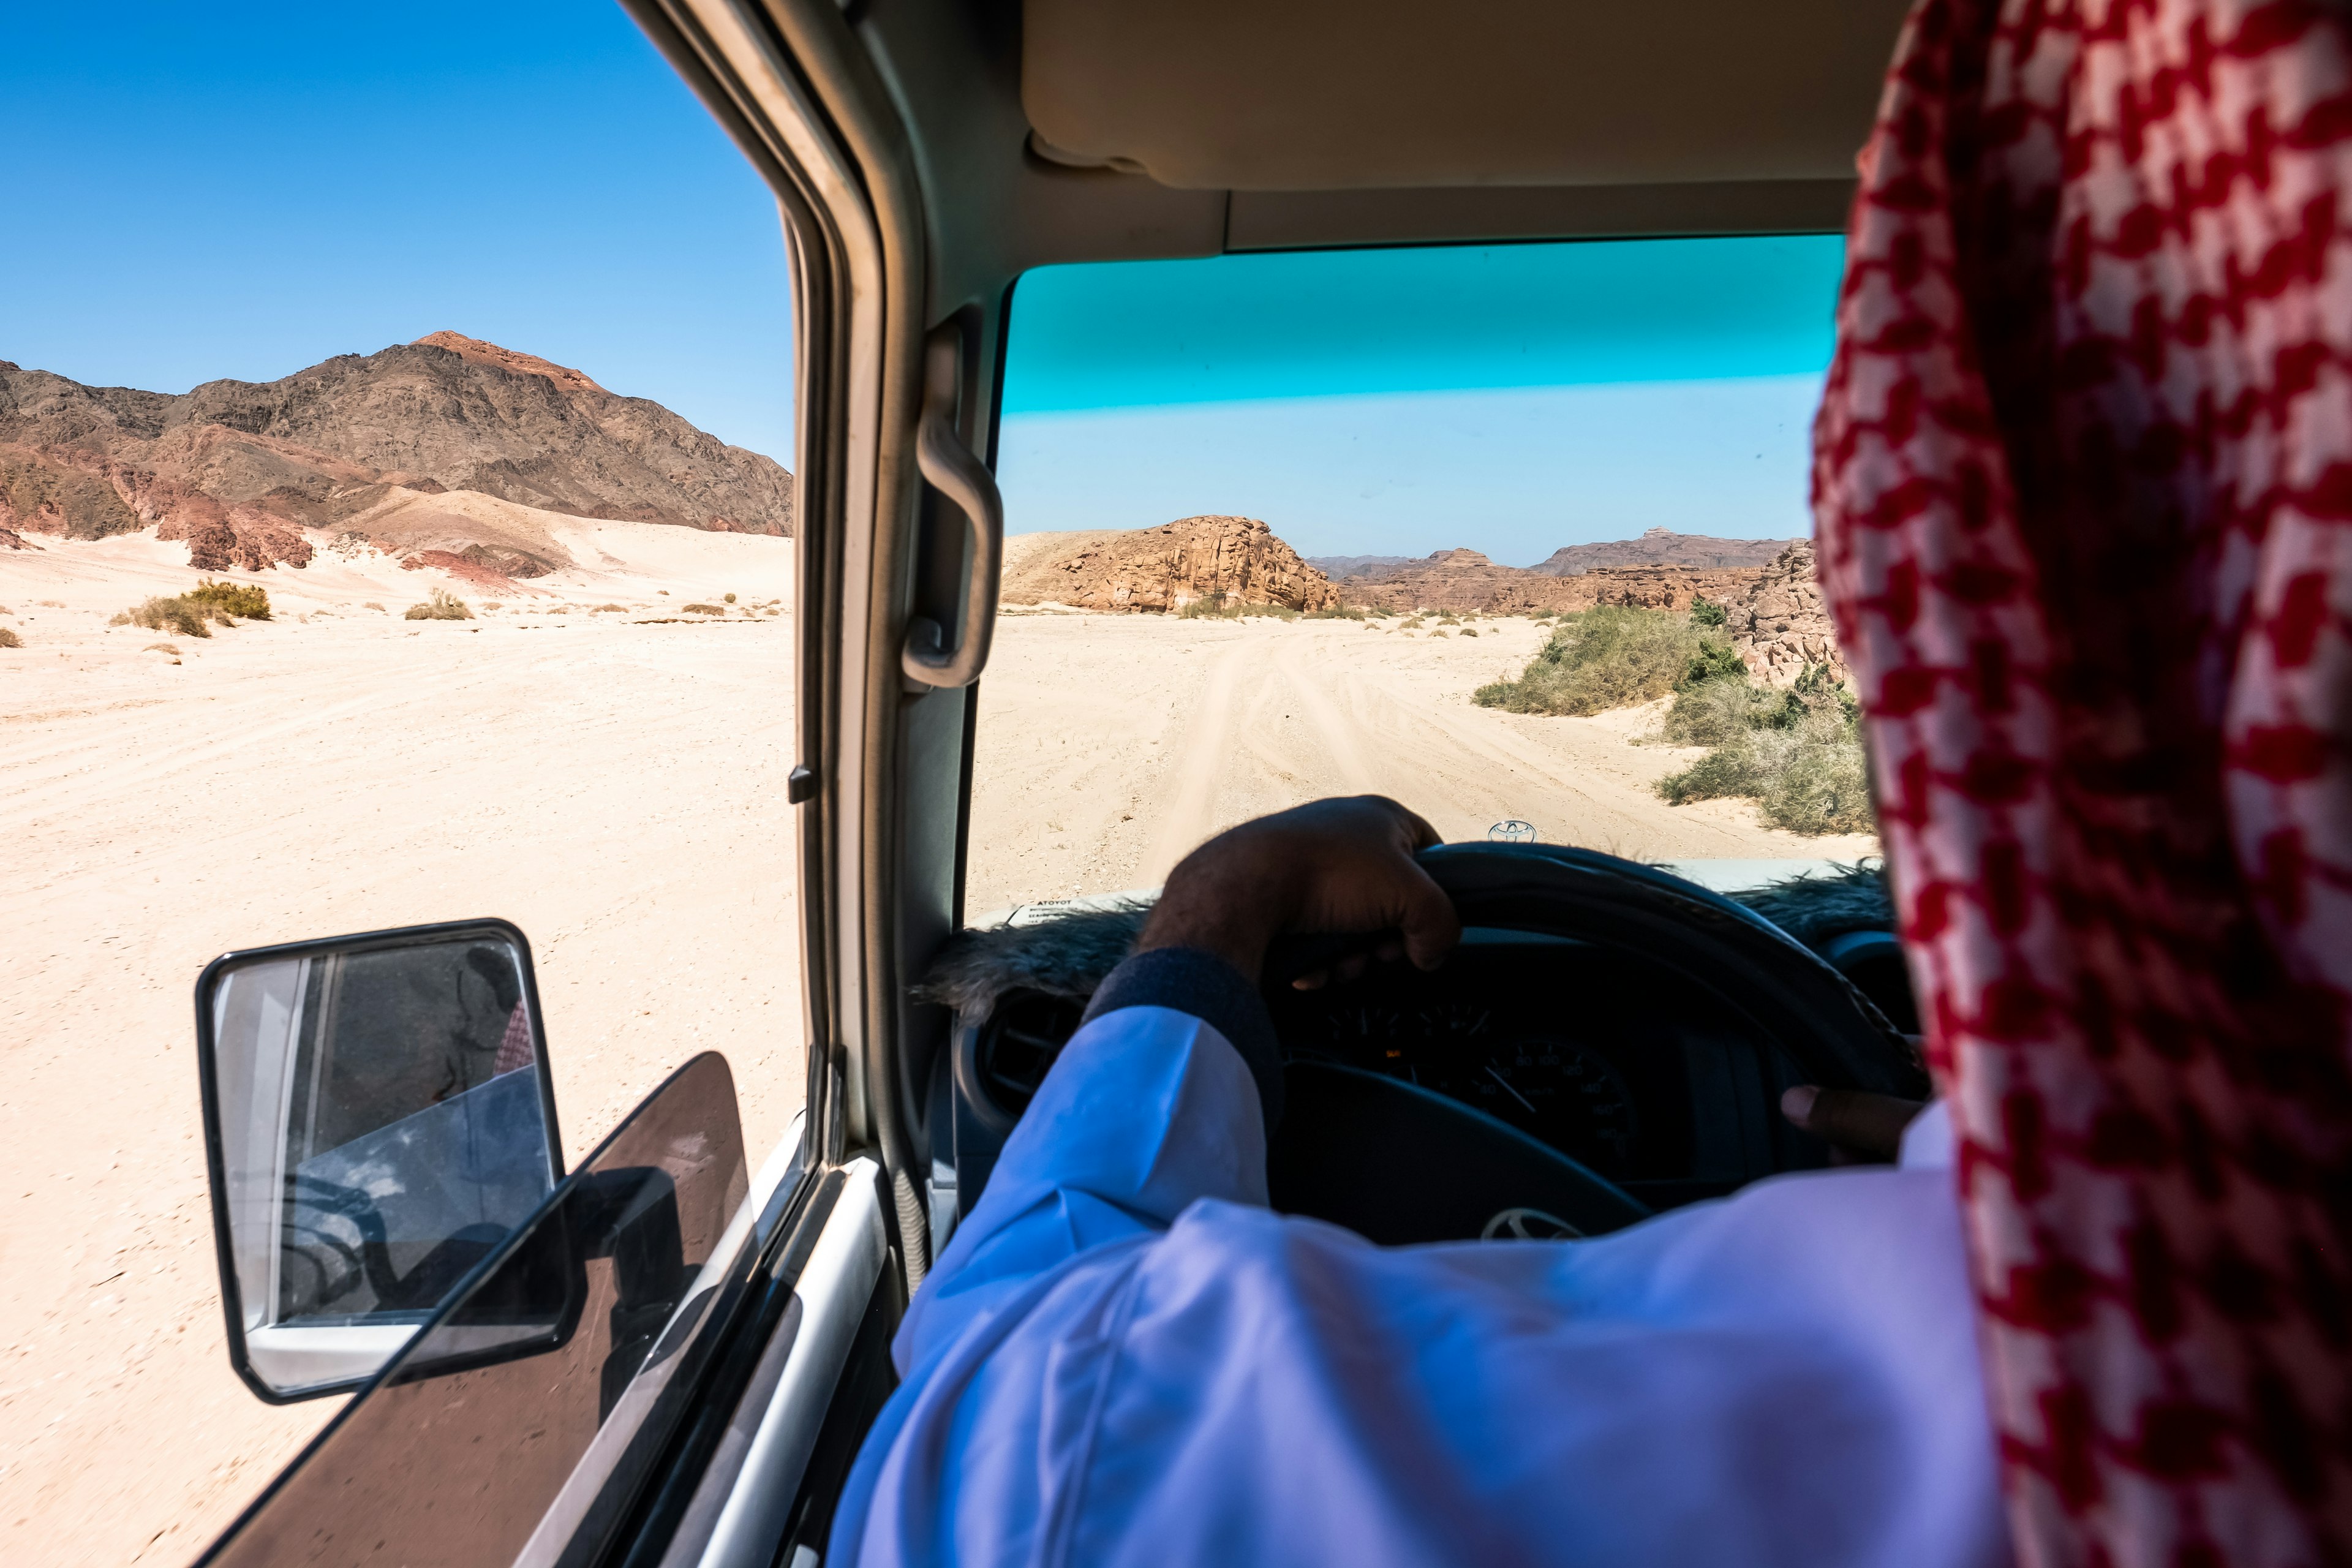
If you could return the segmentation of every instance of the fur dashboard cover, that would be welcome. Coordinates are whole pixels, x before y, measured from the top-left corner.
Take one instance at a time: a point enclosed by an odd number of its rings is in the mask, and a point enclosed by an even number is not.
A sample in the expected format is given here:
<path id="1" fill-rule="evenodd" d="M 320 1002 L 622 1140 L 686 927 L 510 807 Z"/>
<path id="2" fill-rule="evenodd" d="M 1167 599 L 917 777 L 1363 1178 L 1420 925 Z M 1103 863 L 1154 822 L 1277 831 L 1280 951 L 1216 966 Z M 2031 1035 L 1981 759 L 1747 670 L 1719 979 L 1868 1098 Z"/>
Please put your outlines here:
<path id="1" fill-rule="evenodd" d="M 1018 923 L 961 931 L 950 941 L 914 993 L 916 1000 L 950 1005 L 969 1018 L 986 1017 L 1002 995 L 1021 989 L 1082 1002 L 1129 952 L 1151 906 L 1149 899 L 1040 912 Z M 1856 930 L 1894 930 L 1894 912 L 1882 866 L 1874 861 L 1829 874 L 1811 874 L 1728 895 L 1811 946 Z"/>

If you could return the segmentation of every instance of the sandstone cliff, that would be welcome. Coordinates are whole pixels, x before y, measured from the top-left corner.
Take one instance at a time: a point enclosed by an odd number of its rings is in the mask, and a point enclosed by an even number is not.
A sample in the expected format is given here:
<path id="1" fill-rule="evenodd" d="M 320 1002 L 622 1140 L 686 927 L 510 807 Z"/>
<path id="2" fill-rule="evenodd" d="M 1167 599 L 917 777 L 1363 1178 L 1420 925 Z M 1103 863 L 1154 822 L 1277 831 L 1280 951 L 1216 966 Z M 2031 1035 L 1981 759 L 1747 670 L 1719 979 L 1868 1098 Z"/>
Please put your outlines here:
<path id="1" fill-rule="evenodd" d="M 448 331 L 365 356 L 341 355 L 273 383 L 210 382 L 179 396 L 122 388 L 95 388 L 0 361 L 0 529 L 93 538 L 159 524 L 159 537 L 188 540 L 193 563 L 206 569 L 308 561 L 302 528 L 335 528 L 399 495 L 472 491 L 548 512 L 779 535 L 793 532 L 792 476 L 768 458 L 719 441 L 654 402 L 614 395 L 578 371 Z M 565 563 L 518 555 L 519 575 Z"/>
<path id="2" fill-rule="evenodd" d="M 1335 607 L 1340 596 L 1322 573 L 1308 565 L 1261 520 L 1227 516 L 1198 516 L 1144 530 L 1032 534 L 1008 541 L 1001 603 L 1018 605 L 1055 603 L 1088 610 L 1121 613 L 1171 613 L 1203 598 L 1234 605 L 1269 604 L 1306 612 Z"/>
<path id="3" fill-rule="evenodd" d="M 1601 603 L 1672 609 L 1685 608 L 1696 594 L 1718 600 L 1745 589 L 1754 571 L 1653 565 L 1597 569 L 1570 578 L 1497 564 L 1475 550 L 1443 550 L 1412 565 L 1382 569 L 1378 574 L 1349 578 L 1336 586 L 1347 603 L 1389 611 L 1425 609 L 1503 615 L 1584 609 Z"/>
<path id="4" fill-rule="evenodd" d="M 1791 685 L 1809 665 L 1827 665 L 1837 680 L 1845 681 L 1849 675 L 1816 580 L 1812 542 L 1800 540 L 1787 545 L 1745 591 L 1726 600 L 1727 632 L 1755 678 L 1780 688 Z"/>
<path id="5" fill-rule="evenodd" d="M 1597 569 L 1658 564 L 1710 569 L 1765 566 L 1794 541 L 1729 539 L 1682 534 L 1654 526 L 1635 540 L 1598 542 L 1564 547 L 1530 570 L 1548 575 L 1572 575 Z"/>

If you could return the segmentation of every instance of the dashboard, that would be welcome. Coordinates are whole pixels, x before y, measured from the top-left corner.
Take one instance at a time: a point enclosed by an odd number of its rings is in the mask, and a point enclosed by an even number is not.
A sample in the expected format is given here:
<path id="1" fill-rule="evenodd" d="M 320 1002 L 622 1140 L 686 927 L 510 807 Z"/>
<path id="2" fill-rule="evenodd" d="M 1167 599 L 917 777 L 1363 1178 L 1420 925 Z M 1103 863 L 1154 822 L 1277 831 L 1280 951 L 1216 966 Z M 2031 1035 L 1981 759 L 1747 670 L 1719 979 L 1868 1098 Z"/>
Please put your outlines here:
<path id="1" fill-rule="evenodd" d="M 1586 1165 L 1655 1209 L 1722 1194 L 1760 1176 L 1815 1163 L 1819 1151 L 1788 1129 L 1776 1110 L 1780 1090 L 1801 1080 L 1795 1069 L 1724 997 L 1689 975 L 1631 953 L 1565 939 L 1474 928 L 1443 968 L 1428 974 L 1398 963 L 1314 992 L 1278 991 L 1267 1002 L 1287 1061 L 1328 1063 L 1403 1080 L 1488 1115 Z M 959 1047 L 971 1053 L 961 1073 L 1010 1120 L 1018 1116 L 1079 1020 L 1081 1003 L 1018 991 L 1005 996 Z"/>

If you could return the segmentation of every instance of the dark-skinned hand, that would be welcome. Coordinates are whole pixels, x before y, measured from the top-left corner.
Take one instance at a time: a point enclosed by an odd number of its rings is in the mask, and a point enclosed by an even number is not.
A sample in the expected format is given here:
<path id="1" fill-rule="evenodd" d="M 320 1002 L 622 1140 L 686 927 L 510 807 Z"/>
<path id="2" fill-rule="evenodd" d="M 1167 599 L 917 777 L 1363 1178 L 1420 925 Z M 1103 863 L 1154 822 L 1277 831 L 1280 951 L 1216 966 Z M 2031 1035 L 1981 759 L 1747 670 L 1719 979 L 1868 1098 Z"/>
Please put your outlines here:
<path id="1" fill-rule="evenodd" d="M 1368 953 L 1350 955 L 1334 966 L 1341 979 L 1361 973 L 1374 956 L 1389 962 L 1404 956 L 1424 970 L 1436 968 L 1460 940 L 1460 925 L 1451 901 L 1412 858 L 1441 840 L 1426 821 L 1386 796 L 1366 795 L 1322 800 L 1241 825 L 1210 840 L 1177 865 L 1143 928 L 1135 951 L 1183 946 L 1221 956 L 1254 982 L 1260 978 L 1268 947 L 1279 935 L 1394 932 Z M 1293 983 L 1308 989 L 1324 979 L 1318 973 Z"/>

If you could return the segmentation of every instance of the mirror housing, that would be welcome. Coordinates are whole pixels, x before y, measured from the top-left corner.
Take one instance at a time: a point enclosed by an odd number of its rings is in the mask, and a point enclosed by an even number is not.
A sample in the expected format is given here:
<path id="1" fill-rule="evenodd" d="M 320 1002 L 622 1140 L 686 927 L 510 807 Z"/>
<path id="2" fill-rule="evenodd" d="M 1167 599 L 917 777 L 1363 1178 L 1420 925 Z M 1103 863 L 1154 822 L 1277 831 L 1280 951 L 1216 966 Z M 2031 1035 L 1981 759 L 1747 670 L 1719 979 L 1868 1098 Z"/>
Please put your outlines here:
<path id="1" fill-rule="evenodd" d="M 486 918 L 232 952 L 207 964 L 195 987 L 197 1045 L 208 1169 L 230 1362 L 252 1390 L 274 1404 L 358 1388 L 404 1349 L 437 1306 L 541 1205 L 564 1174 L 528 941 L 508 922 Z M 554 1326 L 529 1311 L 503 1331 L 483 1333 L 470 1354 L 495 1354 L 513 1340 L 539 1341 Z"/>

